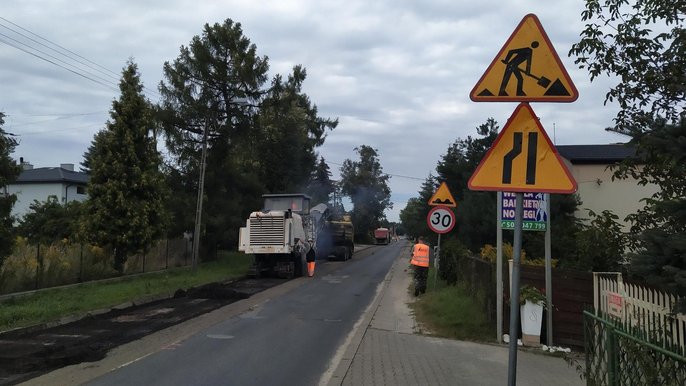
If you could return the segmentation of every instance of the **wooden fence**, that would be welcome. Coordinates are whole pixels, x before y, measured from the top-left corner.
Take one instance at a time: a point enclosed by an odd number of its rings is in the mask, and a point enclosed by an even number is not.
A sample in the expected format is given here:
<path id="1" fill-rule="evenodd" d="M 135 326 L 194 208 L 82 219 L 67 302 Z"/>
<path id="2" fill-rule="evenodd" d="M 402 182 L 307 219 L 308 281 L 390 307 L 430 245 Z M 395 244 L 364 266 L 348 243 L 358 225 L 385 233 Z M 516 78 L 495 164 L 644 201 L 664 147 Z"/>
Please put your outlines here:
<path id="1" fill-rule="evenodd" d="M 668 350 L 676 353 L 682 356 L 686 356 L 686 315 L 682 313 L 674 313 L 673 308 L 677 300 L 675 296 L 661 291 L 630 283 L 624 281 L 621 273 L 593 273 L 593 288 L 594 308 L 596 315 L 607 317 L 618 322 L 629 331 Z"/>
<path id="2" fill-rule="evenodd" d="M 593 274 L 589 272 L 566 269 L 553 268 L 552 272 L 553 336 L 553 345 L 572 347 L 578 349 L 584 347 L 584 336 L 583 311 L 591 308 L 593 304 Z M 490 321 L 495 323 L 497 293 L 496 288 L 496 269 L 495 264 L 476 258 L 462 258 L 458 263 L 458 272 L 459 282 L 465 285 L 472 295 L 478 296 Z M 520 272 L 521 285 L 529 284 L 540 289 L 545 289 L 545 272 L 543 266 L 522 265 Z M 510 286 L 508 265 L 504 263 L 503 272 L 503 331 L 508 334 L 509 328 L 509 301 Z M 546 322 L 541 333 L 542 343 L 546 343 Z"/>

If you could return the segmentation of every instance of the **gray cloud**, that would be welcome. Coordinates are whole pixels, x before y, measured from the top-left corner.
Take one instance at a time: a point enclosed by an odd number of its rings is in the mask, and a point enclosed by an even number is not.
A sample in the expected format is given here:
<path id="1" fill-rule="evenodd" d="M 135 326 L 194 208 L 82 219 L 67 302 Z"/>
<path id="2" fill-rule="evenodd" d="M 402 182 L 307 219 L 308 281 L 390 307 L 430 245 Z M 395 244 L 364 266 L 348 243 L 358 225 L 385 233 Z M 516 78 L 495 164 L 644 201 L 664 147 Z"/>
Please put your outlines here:
<path id="1" fill-rule="evenodd" d="M 603 106 L 604 95 L 611 81 L 602 79 L 591 84 L 585 71 L 578 70 L 567 53 L 584 26 L 580 19 L 583 3 L 576 0 L 560 0 L 553 4 L 536 0 L 430 1 L 342 1 L 296 0 L 254 2 L 178 0 L 158 1 L 68 1 L 8 0 L 3 3 L 3 17 L 55 42 L 113 71 L 115 88 L 121 70 L 130 56 L 138 64 L 142 79 L 152 100 L 162 76 L 162 64 L 177 58 L 180 45 L 187 45 L 193 36 L 201 34 L 204 23 L 221 23 L 226 17 L 241 23 L 246 36 L 257 46 L 258 54 L 269 56 L 271 74 L 288 73 L 294 64 L 303 64 L 309 73 L 304 88 L 323 116 L 340 118 L 339 128 L 330 133 L 319 153 L 331 162 L 341 163 L 345 158 L 355 158 L 354 148 L 362 143 L 378 148 L 385 172 L 422 179 L 435 170 L 436 163 L 454 140 L 475 134 L 475 128 L 492 116 L 503 126 L 515 107 L 514 103 L 472 103 L 469 98 L 470 91 L 525 14 L 537 14 L 581 94 L 577 102 L 569 104 L 535 103 L 533 107 L 550 136 L 560 144 L 617 142 L 624 139 L 605 131 L 616 111 L 615 105 Z M 15 157 L 23 156 L 38 166 L 53 166 L 64 162 L 78 164 L 93 135 L 106 124 L 112 100 L 118 97 L 118 91 L 87 80 L 0 42 L 0 110 L 8 115 L 5 128 L 22 136 Z M 423 181 L 394 176 L 390 183 L 396 205 L 388 215 L 394 221 L 409 197 L 415 196 Z M 337 164 L 330 167 L 337 174 Z"/>

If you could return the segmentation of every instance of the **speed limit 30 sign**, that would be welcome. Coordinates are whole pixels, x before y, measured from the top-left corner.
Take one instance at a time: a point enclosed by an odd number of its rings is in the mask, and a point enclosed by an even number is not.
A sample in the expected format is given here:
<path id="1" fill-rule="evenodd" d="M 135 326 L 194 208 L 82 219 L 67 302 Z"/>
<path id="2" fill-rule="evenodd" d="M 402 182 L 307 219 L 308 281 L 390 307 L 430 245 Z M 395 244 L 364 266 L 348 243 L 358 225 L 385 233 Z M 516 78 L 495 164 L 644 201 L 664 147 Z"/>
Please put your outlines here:
<path id="1" fill-rule="evenodd" d="M 450 232 L 455 225 L 455 216 L 453 212 L 450 208 L 443 206 L 436 206 L 431 209 L 428 214 L 427 219 L 427 223 L 429 227 L 432 231 L 440 234 L 444 234 Z"/>

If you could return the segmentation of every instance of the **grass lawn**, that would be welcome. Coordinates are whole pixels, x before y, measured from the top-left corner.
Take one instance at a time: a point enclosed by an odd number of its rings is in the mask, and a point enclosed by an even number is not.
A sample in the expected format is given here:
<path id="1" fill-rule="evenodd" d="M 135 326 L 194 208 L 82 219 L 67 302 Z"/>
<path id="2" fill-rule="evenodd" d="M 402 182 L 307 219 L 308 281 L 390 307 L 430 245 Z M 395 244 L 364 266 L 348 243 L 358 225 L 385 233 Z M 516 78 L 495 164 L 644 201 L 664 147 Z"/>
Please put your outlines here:
<path id="1" fill-rule="evenodd" d="M 178 289 L 184 289 L 216 281 L 232 279 L 245 275 L 252 261 L 252 256 L 241 253 L 220 252 L 217 261 L 200 264 L 194 275 L 188 267 L 171 269 L 167 271 L 150 273 L 103 283 L 85 283 L 74 287 L 49 289 L 30 295 L 8 299 L 0 302 L 0 331 L 58 320 L 63 317 L 111 307 L 147 296 L 170 295 Z"/>
<path id="2" fill-rule="evenodd" d="M 422 295 L 410 305 L 421 328 L 429 332 L 433 335 L 452 339 L 495 342 L 495 327 L 489 324 L 482 308 L 474 297 L 470 296 L 460 285 L 454 286 L 447 286 L 445 282 L 439 279 L 437 283 L 433 282 L 435 273 L 432 267 L 429 273 L 429 278 L 426 294 Z"/>

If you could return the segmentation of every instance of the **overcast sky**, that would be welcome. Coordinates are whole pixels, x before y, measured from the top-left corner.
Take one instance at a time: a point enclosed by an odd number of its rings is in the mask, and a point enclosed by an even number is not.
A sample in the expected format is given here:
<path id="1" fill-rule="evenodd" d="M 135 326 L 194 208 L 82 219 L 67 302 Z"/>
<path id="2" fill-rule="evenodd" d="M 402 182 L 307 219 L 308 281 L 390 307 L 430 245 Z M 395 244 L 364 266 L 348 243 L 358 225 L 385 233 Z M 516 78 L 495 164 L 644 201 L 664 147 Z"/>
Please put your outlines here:
<path id="1" fill-rule="evenodd" d="M 394 208 L 386 214 L 394 222 L 409 197 L 416 196 L 423 180 L 435 170 L 436 163 L 454 140 L 476 134 L 475 128 L 493 116 L 502 127 L 515 108 L 517 103 L 475 103 L 468 98 L 471 90 L 526 13 L 536 14 L 580 93 L 575 103 L 531 103 L 551 139 L 557 144 L 600 144 L 626 141 L 625 137 L 604 131 L 616 113 L 616 106 L 602 104 L 611 82 L 603 78 L 590 83 L 588 73 L 577 68 L 567 53 L 585 25 L 581 21 L 584 0 L 488 0 L 472 1 L 450 0 L 344 0 L 211 1 L 203 0 L 70 0 L 66 1 L 5 0 L 0 18 L 0 110 L 6 114 L 4 129 L 17 135 L 20 142 L 13 157 L 22 157 L 36 167 L 57 166 L 62 163 L 79 164 L 94 135 L 108 120 L 112 101 L 120 96 L 117 87 L 121 71 L 130 56 L 137 63 L 150 100 L 157 101 L 157 86 L 162 79 L 162 64 L 178 57 L 180 47 L 202 32 L 204 23 L 222 23 L 227 17 L 242 24 L 244 34 L 256 45 L 259 55 L 269 56 L 270 74 L 288 74 L 293 65 L 303 64 L 308 74 L 304 89 L 318 107 L 320 115 L 339 119 L 339 127 L 329 133 L 325 145 L 318 149 L 337 179 L 339 166 L 346 158 L 355 158 L 354 147 L 364 144 L 377 148 L 384 171 L 394 176 L 390 180 Z M 80 55 L 80 65 L 46 47 L 50 44 L 37 35 Z M 95 80 L 89 80 L 73 72 L 79 72 Z M 47 57 L 54 65 L 34 55 Z"/>

